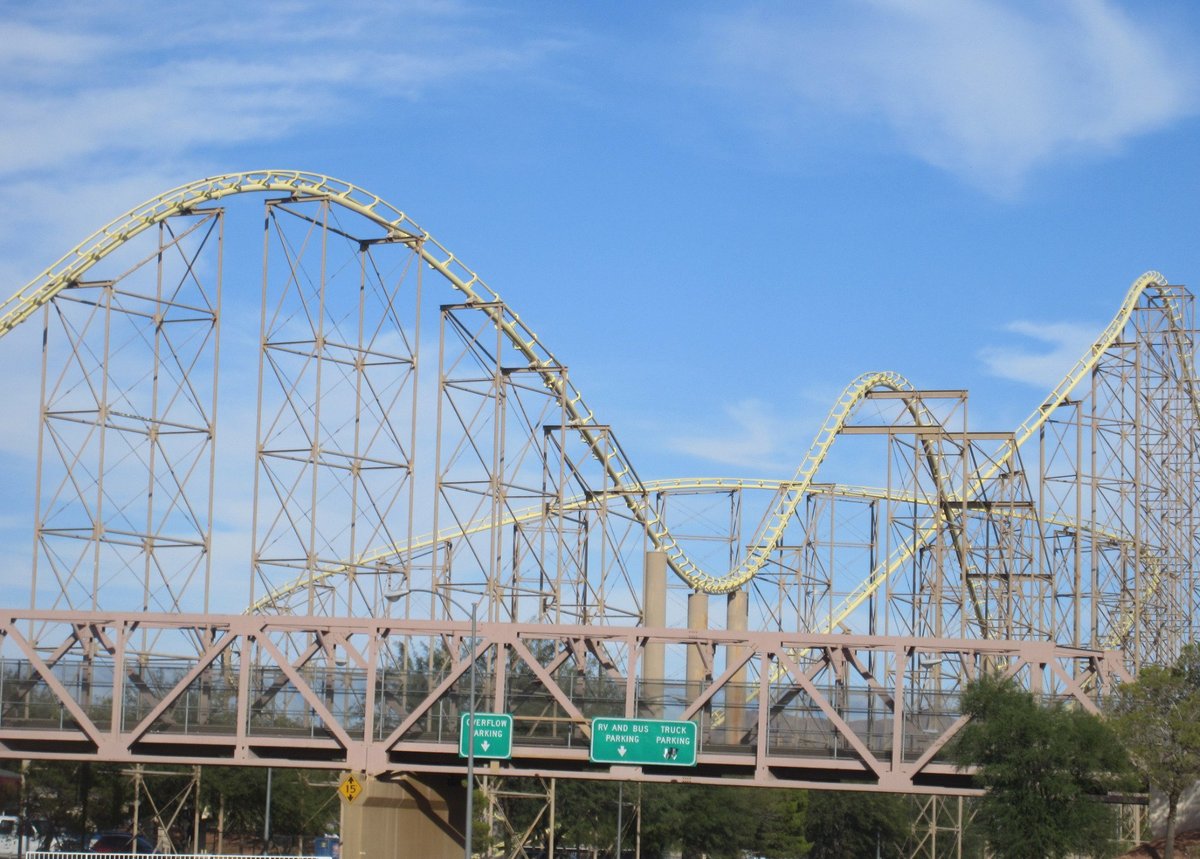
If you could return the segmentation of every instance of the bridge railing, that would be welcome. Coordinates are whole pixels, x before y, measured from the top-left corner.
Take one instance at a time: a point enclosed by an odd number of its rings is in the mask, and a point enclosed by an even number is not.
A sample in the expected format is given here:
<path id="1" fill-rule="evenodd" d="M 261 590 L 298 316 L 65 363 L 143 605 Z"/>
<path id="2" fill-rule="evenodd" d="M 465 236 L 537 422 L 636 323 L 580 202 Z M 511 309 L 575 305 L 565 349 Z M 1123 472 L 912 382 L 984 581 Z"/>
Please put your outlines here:
<path id="1" fill-rule="evenodd" d="M 698 766 L 683 776 L 695 780 L 741 777 L 777 784 L 809 784 L 845 777 L 879 789 L 910 790 L 927 783 L 967 782 L 944 757 L 945 746 L 962 724 L 958 697 L 968 681 L 984 672 L 1005 672 L 1042 696 L 1071 697 L 1090 710 L 1125 674 L 1120 654 L 1057 646 L 1053 642 L 914 638 L 538 624 L 480 623 L 473 641 L 467 623 L 385 619 L 58 613 L 27 610 L 0 616 L 0 759 L 79 758 L 124 763 L 216 764 L 309 767 L 381 774 L 398 771 L 459 772 L 460 716 L 471 708 L 468 679 L 474 661 L 477 712 L 508 712 L 513 718 L 512 758 L 488 762 L 498 774 L 606 778 L 615 772 L 590 760 L 591 720 L 600 716 L 694 721 L 698 729 Z M 202 645 L 192 657 L 124 651 L 137 628 L 171 629 Z M 657 644 L 672 654 L 667 666 L 693 659 L 704 668 L 690 680 L 642 676 L 644 652 Z M 31 624 L 44 626 L 38 649 L 21 632 Z M 680 778 L 646 767 L 644 778 Z M 61 642 L 47 637 L 49 627 L 61 630 Z M 433 647 L 410 657 L 426 641 Z"/>

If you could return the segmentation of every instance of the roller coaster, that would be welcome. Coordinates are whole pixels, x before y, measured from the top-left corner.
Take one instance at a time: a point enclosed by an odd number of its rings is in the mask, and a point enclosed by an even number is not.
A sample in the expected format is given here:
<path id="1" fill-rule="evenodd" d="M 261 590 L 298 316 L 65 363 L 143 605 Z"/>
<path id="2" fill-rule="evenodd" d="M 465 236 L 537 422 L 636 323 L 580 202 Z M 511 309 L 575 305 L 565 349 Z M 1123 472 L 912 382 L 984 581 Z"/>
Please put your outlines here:
<path id="1" fill-rule="evenodd" d="M 966 390 L 920 388 L 896 372 L 865 372 L 844 388 L 791 477 L 641 479 L 614 429 L 589 408 L 564 363 L 498 293 L 406 215 L 374 194 L 330 177 L 286 170 L 218 175 L 168 191 L 99 229 L 0 306 L 0 349 L 18 326 L 41 326 L 41 395 L 28 605 L 5 608 L 0 627 L 0 757 L 326 767 L 371 773 L 458 772 L 457 733 L 468 667 L 476 666 L 488 710 L 514 714 L 513 759 L 491 763 L 493 774 L 846 787 L 940 794 L 970 792 L 969 778 L 940 755 L 962 721 L 955 708 L 963 684 L 983 670 L 1005 670 L 1044 696 L 1072 697 L 1090 709 L 1144 663 L 1170 659 L 1196 632 L 1198 403 L 1193 295 L 1153 271 L 1138 278 L 1097 340 L 1014 431 L 984 431 L 970 425 Z M 606 714 L 696 720 L 702 740 L 697 768 L 683 776 L 650 766 L 612 769 L 588 761 L 589 719 Z M 878 474 L 871 487 L 845 474 Z M 473 638 L 467 605 L 481 615 Z"/>

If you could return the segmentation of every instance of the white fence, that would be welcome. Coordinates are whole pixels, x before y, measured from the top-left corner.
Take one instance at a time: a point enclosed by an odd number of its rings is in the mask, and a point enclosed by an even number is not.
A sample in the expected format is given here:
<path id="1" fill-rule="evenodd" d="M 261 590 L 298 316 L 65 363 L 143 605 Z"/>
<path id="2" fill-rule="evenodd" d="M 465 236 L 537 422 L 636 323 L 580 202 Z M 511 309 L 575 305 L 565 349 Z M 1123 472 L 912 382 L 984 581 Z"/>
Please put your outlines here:
<path id="1" fill-rule="evenodd" d="M 73 851 L 56 852 L 52 851 L 30 851 L 24 854 L 26 859 L 94 859 L 101 854 Z M 170 854 L 177 859 L 262 859 L 266 854 L 191 854 Z M 297 855 L 287 854 L 269 854 L 268 859 L 321 859 L 331 859 L 327 856 Z M 137 855 L 159 855 L 142 853 Z M 134 855 L 132 854 L 111 854 L 115 855 Z"/>

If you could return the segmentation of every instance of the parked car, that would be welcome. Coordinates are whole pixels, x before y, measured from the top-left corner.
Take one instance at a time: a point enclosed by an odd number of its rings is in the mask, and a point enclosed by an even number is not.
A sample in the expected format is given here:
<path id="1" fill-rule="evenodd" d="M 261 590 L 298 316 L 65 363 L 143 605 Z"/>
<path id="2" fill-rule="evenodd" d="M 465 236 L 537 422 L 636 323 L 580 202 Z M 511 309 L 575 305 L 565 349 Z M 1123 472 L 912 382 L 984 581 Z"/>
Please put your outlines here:
<path id="1" fill-rule="evenodd" d="M 92 844 L 90 848 L 90 853 L 109 854 L 122 854 L 126 855 L 139 854 L 153 854 L 157 852 L 153 843 L 143 836 L 139 835 L 135 836 L 129 833 L 107 833 L 98 837 Z"/>
<path id="2" fill-rule="evenodd" d="M 0 815 L 0 856 L 16 856 L 18 852 L 18 841 L 24 842 L 19 846 L 24 853 L 37 850 L 60 850 L 59 842 L 51 835 L 52 829 L 49 823 L 43 820 L 26 819 L 22 831 L 22 837 L 18 840 L 19 818 L 12 815 Z"/>

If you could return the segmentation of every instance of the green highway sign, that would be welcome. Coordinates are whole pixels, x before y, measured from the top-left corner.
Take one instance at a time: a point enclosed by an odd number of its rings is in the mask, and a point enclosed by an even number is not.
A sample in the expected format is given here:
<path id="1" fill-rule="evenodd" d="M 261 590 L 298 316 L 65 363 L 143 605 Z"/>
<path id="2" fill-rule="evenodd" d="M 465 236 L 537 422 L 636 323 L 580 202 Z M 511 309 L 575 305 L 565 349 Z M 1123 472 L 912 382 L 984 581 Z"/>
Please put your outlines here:
<path id="1" fill-rule="evenodd" d="M 478 713 L 474 713 L 473 752 L 475 758 L 506 759 L 511 758 L 512 752 L 513 717 L 508 714 Z M 469 757 L 467 742 L 471 714 L 464 712 L 461 716 L 459 753 L 460 757 Z"/>
<path id="2" fill-rule="evenodd" d="M 592 719 L 590 758 L 591 762 L 639 765 L 696 766 L 697 757 L 697 727 L 694 722 L 602 717 Z"/>

